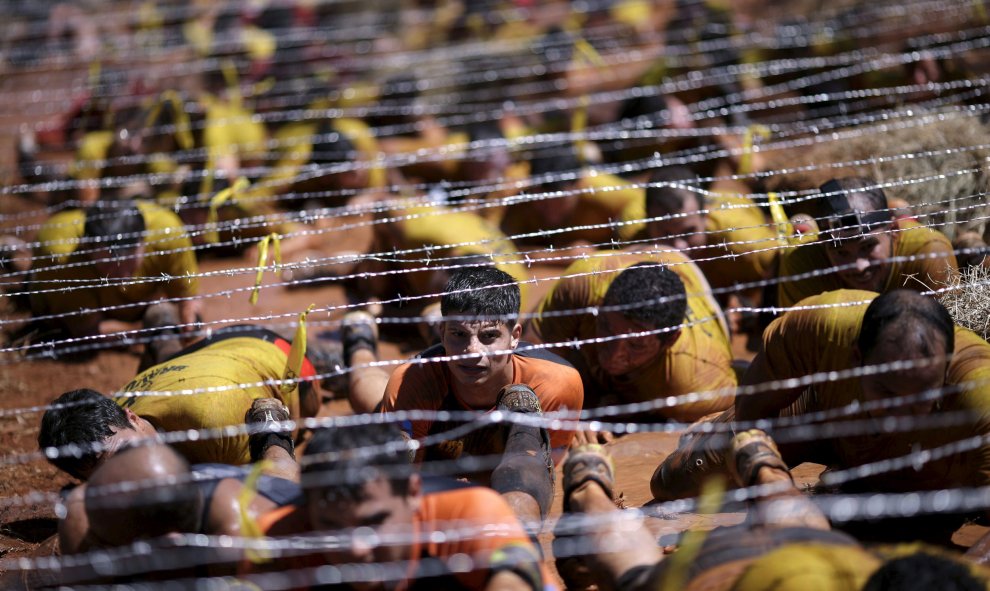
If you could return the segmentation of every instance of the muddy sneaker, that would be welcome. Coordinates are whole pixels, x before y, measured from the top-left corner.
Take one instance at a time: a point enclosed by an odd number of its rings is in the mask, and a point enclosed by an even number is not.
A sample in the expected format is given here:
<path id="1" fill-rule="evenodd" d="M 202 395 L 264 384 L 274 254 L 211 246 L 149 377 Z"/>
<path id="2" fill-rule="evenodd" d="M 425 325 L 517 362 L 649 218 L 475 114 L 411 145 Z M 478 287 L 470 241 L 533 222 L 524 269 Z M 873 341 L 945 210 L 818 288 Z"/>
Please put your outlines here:
<path id="1" fill-rule="evenodd" d="M 577 488 L 589 481 L 597 483 L 610 498 L 614 498 L 614 466 L 610 456 L 601 444 L 586 444 L 571 450 L 567 460 L 563 465 L 564 511 L 570 512 L 569 502 L 571 493 Z"/>
<path id="2" fill-rule="evenodd" d="M 679 439 L 677 449 L 664 459 L 654 472 L 650 484 L 654 499 L 660 501 L 670 501 L 698 496 L 703 484 L 712 477 L 730 477 L 726 459 L 732 434 L 728 429 L 728 423 L 734 416 L 727 411 L 698 419 Z"/>
<path id="3" fill-rule="evenodd" d="M 290 456 L 294 454 L 294 445 L 291 432 L 282 430 L 280 423 L 291 420 L 288 408 L 278 400 L 273 398 L 262 398 L 253 400 L 251 407 L 245 415 L 245 422 L 249 427 L 260 424 L 260 428 L 252 428 L 249 437 L 249 449 L 252 462 L 256 462 L 264 458 L 265 451 L 273 445 L 283 448 Z"/>
<path id="4" fill-rule="evenodd" d="M 313 364 L 316 373 L 324 376 L 319 383 L 324 393 L 324 398 L 331 399 L 342 397 L 346 398 L 349 390 L 349 377 L 346 370 L 342 345 L 339 332 L 331 331 L 325 331 L 318 334 L 308 342 L 306 356 Z"/>
<path id="5" fill-rule="evenodd" d="M 179 325 L 181 321 L 178 307 L 174 304 L 162 302 L 149 306 L 142 317 L 142 328 L 153 331 L 148 335 L 151 339 L 145 346 L 139 365 L 139 371 L 164 362 L 182 350 Z"/>
<path id="6" fill-rule="evenodd" d="M 536 394 L 527 384 L 509 384 L 500 390 L 496 399 L 495 410 L 514 413 L 542 415 L 542 407 Z M 539 426 L 543 459 L 551 478 L 551 483 L 555 482 L 555 474 L 553 461 L 551 453 L 552 449 L 548 429 Z M 508 438 L 512 425 L 510 423 L 503 425 L 501 432 L 504 436 L 503 441 Z"/>
<path id="7" fill-rule="evenodd" d="M 748 487 L 757 484 L 758 473 L 761 468 L 766 467 L 782 470 L 790 476 L 789 468 L 783 460 L 777 447 L 771 438 L 763 431 L 756 429 L 752 429 L 737 434 L 732 441 L 728 457 L 728 463 L 739 486 Z"/>
<path id="8" fill-rule="evenodd" d="M 554 530 L 554 538 L 552 545 L 556 568 L 564 581 L 567 589 L 585 590 L 598 588 L 598 582 L 586 560 L 587 546 L 587 538 L 582 528 L 583 515 L 570 513 L 570 496 L 575 489 L 588 482 L 596 482 L 610 498 L 614 498 L 614 467 L 610 457 L 600 444 L 588 444 L 572 449 L 563 467 L 564 503 L 564 513 L 559 520 Z"/>
<path id="9" fill-rule="evenodd" d="M 378 329 L 373 315 L 363 311 L 353 311 L 343 315 L 341 332 L 343 349 L 343 357 L 346 363 L 350 365 L 352 356 L 357 350 L 366 349 L 377 355 Z"/>

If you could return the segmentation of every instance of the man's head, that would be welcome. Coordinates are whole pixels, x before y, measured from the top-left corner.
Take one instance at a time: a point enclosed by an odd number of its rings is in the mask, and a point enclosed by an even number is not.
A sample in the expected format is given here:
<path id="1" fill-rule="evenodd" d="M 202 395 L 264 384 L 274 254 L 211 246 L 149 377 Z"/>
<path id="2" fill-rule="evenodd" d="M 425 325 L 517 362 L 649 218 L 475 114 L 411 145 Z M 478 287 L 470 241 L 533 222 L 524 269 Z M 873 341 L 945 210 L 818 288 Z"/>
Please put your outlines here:
<path id="1" fill-rule="evenodd" d="M 686 167 L 675 166 L 658 169 L 652 176 L 646 192 L 646 213 L 648 218 L 667 217 L 670 219 L 648 222 L 647 227 L 647 234 L 649 238 L 667 243 L 691 256 L 698 256 L 698 250 L 706 244 L 705 228 L 706 224 L 705 203 L 704 195 L 699 191 L 700 182 L 697 176 Z M 697 187 L 691 190 L 685 186 Z"/>
<path id="2" fill-rule="evenodd" d="M 350 138 L 330 123 L 324 123 L 317 130 L 316 140 L 313 142 L 310 163 L 323 169 L 324 173 L 309 182 L 304 181 L 298 184 L 297 188 L 310 191 L 325 190 L 362 190 L 368 187 L 369 169 L 361 166 L 358 161 L 362 159 L 361 153 Z"/>
<path id="3" fill-rule="evenodd" d="M 821 232 L 820 237 L 830 264 L 834 266 L 853 265 L 837 273 L 846 287 L 880 292 L 890 272 L 888 260 L 893 254 L 893 235 L 890 231 L 894 219 L 887 206 L 886 196 L 875 183 L 861 177 L 847 177 L 828 181 L 820 187 L 821 197 L 816 203 L 816 216 Z"/>
<path id="4" fill-rule="evenodd" d="M 362 424 L 318 430 L 307 446 L 302 461 L 301 483 L 304 491 L 307 513 L 311 529 L 345 536 L 339 548 L 324 551 L 330 564 L 370 564 L 408 560 L 411 556 L 411 526 L 421 499 L 421 479 L 410 462 L 405 439 L 395 424 Z"/>
<path id="5" fill-rule="evenodd" d="M 38 437 L 38 442 L 41 449 L 75 445 L 80 447 L 77 453 L 63 451 L 49 460 L 53 465 L 79 479 L 86 480 L 98 466 L 111 456 L 125 443 L 135 440 L 154 437 L 158 434 L 149 422 L 96 391 L 85 389 L 66 392 L 53 401 L 52 406 L 43 415 Z"/>
<path id="6" fill-rule="evenodd" d="M 472 153 L 463 159 L 459 167 L 460 176 L 462 180 L 474 182 L 493 181 L 504 176 L 506 170 L 511 163 L 511 157 L 503 134 L 498 122 L 494 121 L 474 122 L 466 128 L 468 139 L 474 146 Z"/>
<path id="7" fill-rule="evenodd" d="M 85 495 L 85 508 L 89 523 L 89 536 L 101 547 L 112 547 L 126 545 L 140 539 L 152 539 L 175 533 L 196 533 L 200 531 L 204 500 L 198 488 L 190 482 L 190 470 L 188 462 L 171 448 L 161 444 L 125 448 L 108 460 L 95 471 L 87 483 Z"/>
<path id="8" fill-rule="evenodd" d="M 84 238 L 87 240 L 79 248 L 89 250 L 88 256 L 101 277 L 120 279 L 133 277 L 140 265 L 144 254 L 144 234 L 146 227 L 144 218 L 134 202 L 129 200 L 118 200 L 114 201 L 100 201 L 85 210 Z"/>
<path id="9" fill-rule="evenodd" d="M 687 306 L 685 286 L 679 276 L 668 268 L 656 263 L 640 263 L 623 270 L 610 285 L 602 303 L 603 307 L 617 307 L 619 310 L 602 312 L 597 317 L 596 337 L 600 338 L 665 329 L 672 329 L 667 332 L 636 337 L 622 337 L 604 342 L 597 345 L 599 363 L 608 374 L 618 376 L 644 367 L 675 342 L 680 335 L 680 326 L 684 320 Z"/>
<path id="10" fill-rule="evenodd" d="M 565 192 L 563 196 L 556 196 L 531 202 L 532 206 L 541 217 L 545 227 L 559 227 L 571 214 L 578 204 L 579 196 L 573 190 L 580 177 L 582 166 L 575 146 L 569 145 L 555 147 L 549 154 L 540 153 L 530 161 L 531 177 L 541 184 L 532 191 L 547 192 Z"/>
<path id="11" fill-rule="evenodd" d="M 463 386 L 475 386 L 496 391 L 511 380 L 511 353 L 492 355 L 495 351 L 507 351 L 517 347 L 522 331 L 521 325 L 517 322 L 520 306 L 520 291 L 515 279 L 493 266 L 466 268 L 452 274 L 441 298 L 441 311 L 444 318 L 441 329 L 441 341 L 448 356 L 469 355 L 464 358 L 448 362 L 447 366 L 457 383 Z"/>
<path id="12" fill-rule="evenodd" d="M 906 289 L 899 289 L 881 295 L 872 301 L 865 312 L 855 354 L 860 365 L 870 366 L 900 361 L 919 361 L 924 362 L 916 367 L 861 376 L 860 381 L 865 402 L 915 395 L 944 386 L 949 360 L 954 350 L 954 324 L 949 314 L 937 300 Z M 870 410 L 870 415 L 877 416 L 896 414 L 925 414 L 932 411 L 933 402 L 929 400 L 887 409 Z"/>
<path id="13" fill-rule="evenodd" d="M 930 589 L 939 589 L 943 591 L 979 591 L 987 589 L 987 582 L 979 579 L 963 561 L 922 551 L 913 554 L 892 559 L 886 562 L 870 576 L 863 587 L 863 591 L 920 591 Z"/>

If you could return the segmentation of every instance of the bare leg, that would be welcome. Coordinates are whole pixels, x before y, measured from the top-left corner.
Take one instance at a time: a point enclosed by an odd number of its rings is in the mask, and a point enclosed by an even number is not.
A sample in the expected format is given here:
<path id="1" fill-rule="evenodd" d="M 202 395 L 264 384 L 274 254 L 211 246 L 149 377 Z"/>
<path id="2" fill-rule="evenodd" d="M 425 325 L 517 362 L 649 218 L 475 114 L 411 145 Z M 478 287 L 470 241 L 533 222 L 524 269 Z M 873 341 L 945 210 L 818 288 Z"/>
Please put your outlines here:
<path id="1" fill-rule="evenodd" d="M 296 458 L 285 449 L 278 446 L 272 445 L 263 452 L 263 460 L 267 463 L 263 470 L 263 474 L 296 482 L 300 482 L 300 468 Z"/>
<path id="2" fill-rule="evenodd" d="M 390 375 L 383 368 L 367 365 L 378 361 L 377 354 L 367 349 L 361 349 L 354 352 L 347 361 L 348 365 L 351 369 L 349 375 L 349 400 L 355 413 L 369 413 L 374 412 L 382 401 Z"/>

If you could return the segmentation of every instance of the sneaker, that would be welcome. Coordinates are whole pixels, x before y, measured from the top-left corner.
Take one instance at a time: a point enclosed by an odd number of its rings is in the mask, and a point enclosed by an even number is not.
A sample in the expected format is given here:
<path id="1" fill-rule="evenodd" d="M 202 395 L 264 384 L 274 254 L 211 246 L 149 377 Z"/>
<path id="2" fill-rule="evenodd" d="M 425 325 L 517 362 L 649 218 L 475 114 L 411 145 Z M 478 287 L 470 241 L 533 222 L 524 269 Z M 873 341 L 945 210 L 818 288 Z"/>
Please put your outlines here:
<path id="1" fill-rule="evenodd" d="M 767 467 L 782 470 L 790 475 L 789 468 L 783 460 L 777 447 L 769 435 L 759 429 L 751 429 L 738 434 L 733 438 L 728 455 L 729 465 L 739 486 L 748 487 L 756 484 L 759 468 Z"/>
<path id="2" fill-rule="evenodd" d="M 291 432 L 284 431 L 281 424 L 292 419 L 289 410 L 282 402 L 274 398 L 260 398 L 253 401 L 245 416 L 245 423 L 250 426 L 260 424 L 260 428 L 252 429 L 249 435 L 249 446 L 252 463 L 263 459 L 264 453 L 269 447 L 276 445 L 286 450 L 292 456 L 294 452 L 294 444 Z"/>
<path id="3" fill-rule="evenodd" d="M 527 384 L 509 384 L 500 390 L 496 399 L 495 409 L 504 412 L 542 416 L 542 407 L 536 394 Z M 551 483 L 555 482 L 555 473 L 553 459 L 551 453 L 551 444 L 548 429 L 539 426 L 543 459 L 551 478 Z M 502 441 L 506 441 L 510 433 L 512 426 L 511 422 L 503 423 L 500 430 Z"/>
<path id="4" fill-rule="evenodd" d="M 170 303 L 157 303 L 148 307 L 142 318 L 142 328 L 154 330 L 150 335 L 151 340 L 146 344 L 139 365 L 139 372 L 163 362 L 174 356 L 183 349 L 180 337 L 180 330 L 178 326 L 181 322 L 178 307 Z"/>
<path id="5" fill-rule="evenodd" d="M 352 311 L 343 316 L 341 329 L 344 361 L 349 365 L 354 352 L 361 349 L 366 349 L 377 355 L 378 329 L 374 316 L 364 311 Z"/>
<path id="6" fill-rule="evenodd" d="M 589 481 L 597 483 L 612 500 L 614 496 L 614 466 L 610 456 L 601 444 L 588 444 L 572 449 L 563 467 L 564 507 L 564 512 L 570 512 L 569 501 L 571 493 L 577 488 Z"/>

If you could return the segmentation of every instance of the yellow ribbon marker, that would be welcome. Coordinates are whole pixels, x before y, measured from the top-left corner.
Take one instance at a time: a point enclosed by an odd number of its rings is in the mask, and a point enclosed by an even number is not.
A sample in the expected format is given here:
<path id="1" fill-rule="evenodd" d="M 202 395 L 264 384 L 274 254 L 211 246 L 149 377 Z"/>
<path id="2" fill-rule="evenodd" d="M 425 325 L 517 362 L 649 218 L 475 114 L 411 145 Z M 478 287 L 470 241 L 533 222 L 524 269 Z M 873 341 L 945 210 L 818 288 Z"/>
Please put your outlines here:
<path id="1" fill-rule="evenodd" d="M 576 52 L 578 62 L 598 69 L 608 66 L 604 60 L 591 44 L 579 36 L 574 43 L 574 48 Z M 583 132 L 587 125 L 587 110 L 591 102 L 586 94 L 579 98 L 579 103 L 572 116 L 571 123 L 571 133 L 576 134 Z M 586 140 L 575 140 L 579 160 L 583 163 L 585 159 Z"/>
<path id="2" fill-rule="evenodd" d="M 257 485 L 263 472 L 268 466 L 269 462 L 263 459 L 253 465 L 243 484 L 242 489 L 238 495 L 240 533 L 244 538 L 257 539 L 263 538 L 264 534 L 253 515 L 249 511 L 249 506 L 257 494 Z M 245 555 L 253 564 L 262 564 L 271 561 L 272 557 L 269 551 L 261 549 L 245 548 Z"/>
<path id="3" fill-rule="evenodd" d="M 701 549 L 708 532 L 692 530 L 683 535 L 682 542 L 676 552 L 665 560 L 669 565 L 664 574 L 658 587 L 659 591 L 673 591 L 682 589 L 687 582 L 688 568 L 693 563 Z M 726 488 L 723 478 L 719 477 L 712 477 L 703 484 L 698 502 L 698 515 L 709 515 L 719 512 Z"/>
<path id="4" fill-rule="evenodd" d="M 275 265 L 281 265 L 280 240 L 279 234 L 271 233 L 260 240 L 258 247 L 258 262 L 254 288 L 249 300 L 252 305 L 256 305 L 258 300 L 261 282 L 265 268 L 267 264 L 269 245 L 272 245 L 273 255 L 273 260 Z"/>
<path id="5" fill-rule="evenodd" d="M 653 64 L 644 75 L 641 81 L 642 85 L 649 86 L 659 85 L 667 77 L 668 67 L 665 57 L 660 57 L 655 60 Z"/>
<path id="6" fill-rule="evenodd" d="M 738 173 L 742 175 L 749 174 L 753 172 L 752 156 L 754 147 L 754 137 L 757 136 L 764 140 L 770 138 L 771 132 L 766 126 L 758 124 L 748 126 L 743 137 L 743 151 L 739 159 L 739 168 Z"/>
<path id="7" fill-rule="evenodd" d="M 218 211 L 219 207 L 248 188 L 249 183 L 245 177 L 239 177 L 232 185 L 220 191 L 210 199 L 207 221 L 207 225 L 208 229 L 205 238 L 207 242 L 215 244 L 218 240 L 217 228 L 218 218 Z"/>
<path id="8" fill-rule="evenodd" d="M 275 37 L 270 33 L 260 28 L 251 26 L 244 29 L 242 33 L 242 41 L 247 51 L 249 58 L 255 61 L 267 60 L 273 57 L 277 48 L 277 42 Z"/>
<path id="9" fill-rule="evenodd" d="M 180 148 L 184 150 L 192 149 L 194 144 L 189 117 L 185 110 L 184 102 L 179 94 L 173 90 L 167 90 L 162 92 L 159 100 L 153 105 L 146 118 L 146 127 L 155 127 L 165 105 L 171 104 L 175 118 L 175 136 Z"/>
<path id="10" fill-rule="evenodd" d="M 793 227 L 783 207 L 780 203 L 778 194 L 770 191 L 767 196 L 769 208 L 776 230 L 778 242 L 781 244 L 787 244 L 792 242 L 794 232 Z"/>
<path id="11" fill-rule="evenodd" d="M 222 60 L 221 66 L 221 70 L 226 83 L 229 96 L 230 104 L 239 107 L 241 106 L 242 98 L 240 93 L 239 78 L 235 64 L 231 59 Z"/>
<path id="12" fill-rule="evenodd" d="M 91 88 L 96 87 L 99 83 L 100 76 L 102 67 L 100 61 L 94 61 L 89 65 L 88 74 L 88 83 Z"/>
<path id="13" fill-rule="evenodd" d="M 986 24 L 988 20 L 988 13 L 984 1 L 986 0 L 973 0 L 973 9 L 978 21 L 982 24 Z"/>
<path id="14" fill-rule="evenodd" d="M 307 330 L 306 323 L 307 317 L 315 307 L 315 304 L 310 304 L 305 311 L 300 314 L 297 327 L 289 353 L 286 366 L 282 378 L 283 382 L 280 388 L 283 395 L 289 395 L 298 388 L 298 383 L 297 379 L 301 373 L 307 349 Z"/>

